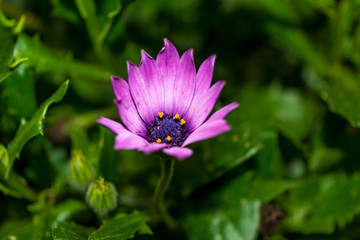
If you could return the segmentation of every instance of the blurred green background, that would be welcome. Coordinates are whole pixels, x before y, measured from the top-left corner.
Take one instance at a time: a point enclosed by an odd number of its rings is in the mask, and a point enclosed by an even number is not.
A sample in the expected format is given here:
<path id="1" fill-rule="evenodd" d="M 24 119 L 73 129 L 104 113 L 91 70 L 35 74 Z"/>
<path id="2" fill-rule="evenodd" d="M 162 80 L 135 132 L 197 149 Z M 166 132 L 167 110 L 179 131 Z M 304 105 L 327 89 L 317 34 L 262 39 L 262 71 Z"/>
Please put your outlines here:
<path id="1" fill-rule="evenodd" d="M 157 0 L 47 0 L 0 0 L 0 239 L 143 239 L 238 240 L 267 239 L 272 240 L 295 239 L 360 239 L 360 147 L 360 78 L 360 0 L 185 0 L 181 1 Z M 227 118 L 233 130 L 216 138 L 191 145 L 195 155 L 183 162 L 176 162 L 174 176 L 166 196 L 166 206 L 179 225 L 175 230 L 167 227 L 159 217 L 150 213 L 151 199 L 161 169 L 157 154 L 147 156 L 135 151 L 113 151 L 114 134 L 96 124 L 96 117 L 103 116 L 119 121 L 110 80 L 111 75 L 126 77 L 126 60 L 139 64 L 141 48 L 155 57 L 162 47 L 164 38 L 168 38 L 177 48 L 180 54 L 193 47 L 196 66 L 212 54 L 217 55 L 213 81 L 224 79 L 227 83 L 215 108 L 219 108 L 233 101 L 239 101 L 240 107 Z M 111 204 L 102 206 L 105 210 L 97 210 L 86 195 L 87 186 L 100 176 L 118 192 L 112 196 Z"/>

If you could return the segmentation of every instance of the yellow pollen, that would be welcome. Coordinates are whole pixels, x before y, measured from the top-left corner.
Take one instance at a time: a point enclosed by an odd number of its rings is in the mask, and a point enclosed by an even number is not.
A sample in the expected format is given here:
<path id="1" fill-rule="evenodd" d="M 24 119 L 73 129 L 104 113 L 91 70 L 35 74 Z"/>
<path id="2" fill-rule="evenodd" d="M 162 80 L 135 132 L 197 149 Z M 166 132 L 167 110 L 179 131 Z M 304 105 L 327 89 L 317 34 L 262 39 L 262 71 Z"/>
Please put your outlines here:
<path id="1" fill-rule="evenodd" d="M 180 122 L 181 125 L 183 125 L 187 122 L 183 119 L 181 119 Z"/>
<path id="2" fill-rule="evenodd" d="M 167 138 L 167 141 L 171 141 L 171 137 L 169 135 Z"/>
<path id="3" fill-rule="evenodd" d="M 173 117 L 176 119 L 180 119 L 178 118 L 180 117 L 178 113 L 176 113 L 177 114 Z"/>
<path id="4" fill-rule="evenodd" d="M 162 118 L 164 114 L 163 112 L 158 112 L 159 117 Z"/>
<path id="5" fill-rule="evenodd" d="M 161 143 L 161 139 L 159 137 L 156 141 L 157 143 Z"/>

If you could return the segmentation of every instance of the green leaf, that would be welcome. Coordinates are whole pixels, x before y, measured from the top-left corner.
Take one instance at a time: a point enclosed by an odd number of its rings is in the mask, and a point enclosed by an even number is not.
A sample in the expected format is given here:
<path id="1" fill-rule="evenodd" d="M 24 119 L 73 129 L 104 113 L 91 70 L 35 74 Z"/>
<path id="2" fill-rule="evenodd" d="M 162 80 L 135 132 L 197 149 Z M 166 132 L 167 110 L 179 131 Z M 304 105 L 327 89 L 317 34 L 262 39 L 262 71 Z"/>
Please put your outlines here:
<path id="1" fill-rule="evenodd" d="M 60 222 L 65 221 L 70 218 L 70 217 L 86 210 L 88 208 L 87 207 L 83 201 L 81 201 L 74 199 L 68 199 L 56 205 L 54 208 L 53 214 L 55 219 Z"/>
<path id="2" fill-rule="evenodd" d="M 14 55 L 17 57 L 22 58 L 29 57 L 29 64 L 35 65 L 38 72 L 47 72 L 51 71 L 58 72 L 63 72 L 71 74 L 77 76 L 88 76 L 99 80 L 108 81 L 109 77 L 112 74 L 108 70 L 97 66 L 88 64 L 63 56 L 56 54 L 48 49 L 37 39 L 28 37 L 27 35 L 21 34 L 18 39 L 17 43 L 16 43 Z"/>
<path id="3" fill-rule="evenodd" d="M 264 148 L 266 148 L 270 137 L 274 138 L 277 134 L 276 130 L 280 131 L 288 138 L 301 150 L 305 150 L 302 144 L 302 140 L 309 136 L 311 130 L 316 122 L 315 114 L 318 110 L 317 103 L 312 98 L 308 98 L 293 88 L 284 88 L 276 82 L 266 87 L 260 87 L 253 85 L 245 86 L 239 94 L 239 99 L 235 99 L 240 103 L 240 107 L 232 112 L 226 119 L 232 127 L 231 131 L 220 135 L 215 138 L 201 142 L 201 151 L 195 152 L 194 157 L 198 161 L 186 161 L 174 170 L 180 172 L 183 194 L 187 194 L 201 185 L 221 176 L 227 171 L 234 168 L 252 157 Z M 268 161 L 275 161 L 280 164 L 280 156 L 273 156 L 278 159 L 271 159 Z M 277 165 L 272 168 L 282 168 Z M 289 103 L 284 103 L 284 101 L 289 101 Z M 277 143 L 272 143 L 276 147 Z"/>
<path id="4" fill-rule="evenodd" d="M 71 5 L 68 4 L 63 1 L 57 0 L 53 0 L 52 3 L 54 7 L 52 13 L 54 16 L 58 16 L 63 18 L 72 23 L 78 25 L 81 21 L 81 19 L 75 8 Z"/>
<path id="5" fill-rule="evenodd" d="M 91 228 L 81 226 L 74 223 L 58 222 L 57 222 L 52 232 L 52 235 L 53 239 L 60 240 L 87 240 L 90 233 L 94 230 Z"/>
<path id="6" fill-rule="evenodd" d="M 104 46 L 104 42 L 110 31 L 112 27 L 113 22 L 113 18 L 120 12 L 121 5 L 119 0 L 109 0 L 100 4 L 100 11 L 97 11 L 97 7 L 94 0 L 76 0 L 75 2 L 78 9 L 81 15 L 85 22 L 86 26 L 88 32 L 95 51 L 100 60 L 108 67 L 114 67 L 112 56 L 110 51 Z M 100 12 L 101 16 L 97 16 L 96 12 Z"/>
<path id="7" fill-rule="evenodd" d="M 23 147 L 27 141 L 38 134 L 42 134 L 43 130 L 43 122 L 42 122 L 44 118 L 48 108 L 51 104 L 55 102 L 59 102 L 64 96 L 66 92 L 68 87 L 69 81 L 65 81 L 54 94 L 43 103 L 35 113 L 31 119 L 27 122 L 23 120 L 13 140 L 9 143 L 8 148 L 9 164 L 5 167 L 7 168 L 6 173 L 6 177 L 8 177 L 12 166 L 16 158 L 20 153 Z"/>
<path id="8" fill-rule="evenodd" d="M 344 154 L 342 150 L 340 150 L 342 149 L 321 147 L 322 148 L 317 148 L 309 160 L 309 169 L 314 172 L 325 169 L 330 166 L 332 166 L 339 162 L 344 156 Z"/>
<path id="9" fill-rule="evenodd" d="M 81 16 L 84 20 L 85 20 L 88 32 L 89 32 L 90 38 L 93 42 L 94 45 L 96 45 L 96 41 L 97 35 L 99 32 L 99 26 L 96 17 L 96 6 L 94 1 L 92 0 L 76 0 L 75 2 Z"/>
<path id="10" fill-rule="evenodd" d="M 249 0 L 222 0 L 223 8 L 228 11 L 233 11 L 241 8 L 250 9 L 256 12 L 258 12 L 283 20 L 290 22 L 299 22 L 299 16 L 298 11 L 302 4 L 297 4 L 296 2 L 283 0 L 274 0 L 270 1 L 264 0 L 253 1 Z"/>
<path id="11" fill-rule="evenodd" d="M 280 25 L 274 24 L 266 24 L 266 29 L 269 33 L 282 48 L 286 50 L 293 55 L 301 60 L 306 62 L 311 68 L 322 72 L 327 65 L 328 61 L 322 53 L 318 51 L 316 47 L 310 39 L 305 33 L 305 32 L 299 29 L 286 27 Z"/>
<path id="12" fill-rule="evenodd" d="M 10 75 L 11 71 L 10 67 L 13 54 L 14 44 L 15 44 L 13 35 L 12 34 L 10 30 L 11 29 L 6 29 L 1 23 L 0 25 L 0 43 L 1 41 L 0 48 L 0 83 L 8 76 Z"/>
<path id="13" fill-rule="evenodd" d="M 251 240 L 256 239 L 259 226 L 260 216 L 260 210 L 261 202 L 257 200 L 250 201 L 237 199 L 238 203 L 231 208 L 223 208 L 198 214 L 194 213 L 189 216 L 186 220 L 186 229 L 189 240 L 231 240 L 235 239 L 240 240 Z"/>
<path id="14" fill-rule="evenodd" d="M 358 81 L 359 75 L 358 73 L 349 71 L 345 68 L 341 69 L 336 67 L 329 69 L 329 72 L 324 76 L 320 75 L 315 72 L 310 70 L 306 71 L 304 76 L 307 84 L 319 94 L 323 100 L 327 102 L 330 108 L 330 110 L 342 116 L 348 120 L 353 126 L 360 127 L 360 109 L 358 104 L 357 104 L 360 100 L 360 82 Z"/>
<path id="15" fill-rule="evenodd" d="M 24 197 L 32 200 L 33 199 L 35 198 L 34 194 L 31 189 L 30 190 L 26 184 L 26 181 L 20 176 L 15 173 L 11 174 L 9 178 L 5 180 L 5 174 L 6 170 L 5 166 L 9 166 L 9 159 L 7 150 L 4 146 L 0 144 L 0 191 L 6 195 L 7 195 L 18 198 Z"/>
<path id="16" fill-rule="evenodd" d="M 262 147 L 260 151 L 256 154 L 255 158 L 257 163 L 258 175 L 262 177 L 266 176 L 281 177 L 284 168 L 282 163 L 280 149 L 279 150 L 278 134 L 272 131 L 267 132 L 263 132 L 261 135 L 262 143 Z"/>
<path id="17" fill-rule="evenodd" d="M 50 227 L 52 222 L 51 221 L 50 212 L 48 208 L 47 211 L 43 211 L 42 213 L 34 215 L 32 220 L 26 219 L 16 221 L 12 221 L 8 222 L 1 227 L 0 232 L 0 239 L 4 239 L 29 240 L 35 240 L 50 239 L 51 235 Z"/>
<path id="18" fill-rule="evenodd" d="M 3 108 L 7 115 L 12 116 L 17 123 L 22 118 L 30 118 L 34 113 L 36 109 L 36 102 L 34 84 L 35 73 L 33 68 L 26 63 L 25 63 L 20 66 L 9 76 L 7 81 L 3 83 L 2 89 L 1 100 Z M 21 99 L 21 101 L 18 100 Z"/>
<path id="19" fill-rule="evenodd" d="M 220 202 L 223 204 L 231 206 L 235 204 L 239 199 L 254 200 L 260 200 L 263 202 L 268 202 L 288 190 L 293 188 L 297 185 L 294 182 L 286 181 L 282 179 L 264 179 L 254 178 L 252 173 L 248 172 L 242 176 L 223 184 L 221 188 L 216 191 L 212 194 L 211 199 L 216 202 Z"/>
<path id="20" fill-rule="evenodd" d="M 287 227 L 292 231 L 300 232 L 305 234 L 318 233 L 323 233 L 328 234 L 332 233 L 337 225 L 341 228 L 345 226 L 345 224 L 353 219 L 355 215 L 360 214 L 360 175 L 356 174 L 349 176 L 337 173 L 339 174 L 330 174 L 326 176 L 314 178 L 308 180 L 298 188 L 292 191 L 289 198 L 285 201 L 287 210 L 289 215 L 286 221 Z"/>
<path id="21" fill-rule="evenodd" d="M 120 214 L 108 221 L 104 222 L 100 229 L 93 233 L 89 236 L 89 240 L 99 240 L 103 239 L 112 240 L 124 240 L 129 239 L 134 237 L 135 233 L 139 231 L 144 229 L 145 222 L 148 220 L 146 216 L 140 213 L 133 213 L 131 214 Z"/>
<path id="22" fill-rule="evenodd" d="M 33 230 L 33 228 L 32 223 L 30 219 L 21 219 L 23 220 L 13 221 L 9 221 L 2 225 L 0 229 L 0 239 L 7 239 L 27 240 L 31 239 L 31 234 Z"/>

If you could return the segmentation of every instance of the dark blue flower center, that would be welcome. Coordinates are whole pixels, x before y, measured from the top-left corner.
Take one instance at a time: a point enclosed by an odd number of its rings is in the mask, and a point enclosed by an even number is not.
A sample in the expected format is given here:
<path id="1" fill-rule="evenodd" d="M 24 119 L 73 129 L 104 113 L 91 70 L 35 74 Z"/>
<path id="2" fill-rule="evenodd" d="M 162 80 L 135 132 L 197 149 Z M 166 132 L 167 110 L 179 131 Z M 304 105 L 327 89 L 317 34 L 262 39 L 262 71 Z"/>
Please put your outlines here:
<path id="1" fill-rule="evenodd" d="M 173 116 L 159 112 L 159 116 L 154 119 L 147 127 L 148 134 L 147 141 L 155 143 L 168 143 L 169 147 L 174 146 L 181 146 L 184 141 L 189 135 L 186 125 L 186 121 L 180 117 L 178 113 L 174 116 Z"/>

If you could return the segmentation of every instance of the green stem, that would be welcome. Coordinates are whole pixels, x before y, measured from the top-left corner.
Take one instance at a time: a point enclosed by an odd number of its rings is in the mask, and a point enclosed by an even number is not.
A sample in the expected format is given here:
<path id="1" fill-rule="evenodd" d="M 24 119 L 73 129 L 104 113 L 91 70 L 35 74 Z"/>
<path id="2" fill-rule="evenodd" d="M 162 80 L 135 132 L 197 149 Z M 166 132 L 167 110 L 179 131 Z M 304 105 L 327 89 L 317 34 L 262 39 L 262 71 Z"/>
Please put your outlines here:
<path id="1" fill-rule="evenodd" d="M 163 219 L 168 226 L 169 228 L 174 229 L 178 226 L 176 222 L 171 216 L 168 212 L 165 206 L 164 201 L 164 197 L 171 181 L 173 175 L 174 165 L 175 160 L 172 157 L 171 159 L 161 158 L 161 175 L 159 179 L 154 193 L 153 200 L 153 205 L 156 211 L 160 213 L 161 214 Z"/>

